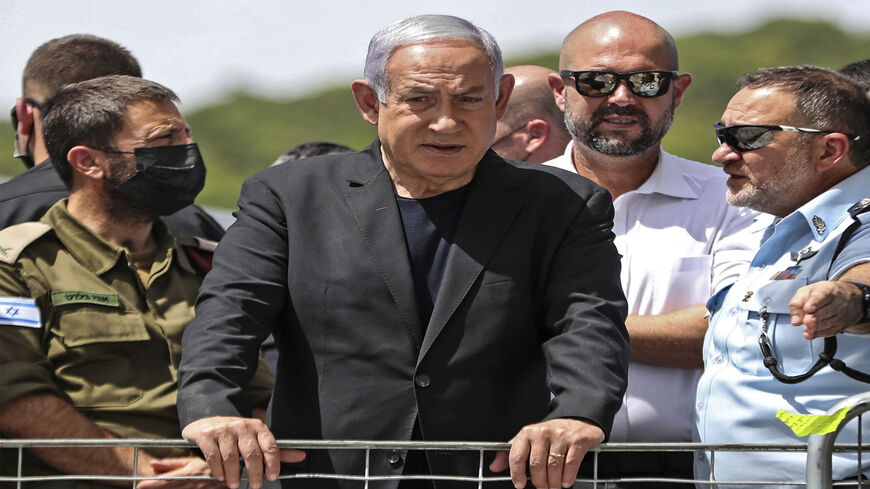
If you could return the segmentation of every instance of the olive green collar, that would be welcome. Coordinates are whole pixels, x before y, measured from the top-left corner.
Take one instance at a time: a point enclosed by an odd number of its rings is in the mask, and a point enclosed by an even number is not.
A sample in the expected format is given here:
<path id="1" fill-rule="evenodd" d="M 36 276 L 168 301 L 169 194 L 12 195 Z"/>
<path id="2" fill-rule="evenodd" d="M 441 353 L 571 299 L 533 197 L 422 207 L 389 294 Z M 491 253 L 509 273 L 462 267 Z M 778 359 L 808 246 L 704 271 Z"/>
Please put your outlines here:
<path id="1" fill-rule="evenodd" d="M 123 261 L 126 267 L 128 249 L 108 242 L 96 234 L 68 212 L 67 207 L 67 199 L 63 199 L 54 204 L 40 220 L 51 226 L 58 238 L 75 258 L 88 268 L 101 275 L 114 267 L 119 261 Z M 155 257 L 155 263 L 171 260 L 174 255 L 181 266 L 188 271 L 196 273 L 185 254 L 179 249 L 175 240 L 161 220 L 157 218 L 153 225 L 152 232 L 157 242 L 159 250 Z"/>

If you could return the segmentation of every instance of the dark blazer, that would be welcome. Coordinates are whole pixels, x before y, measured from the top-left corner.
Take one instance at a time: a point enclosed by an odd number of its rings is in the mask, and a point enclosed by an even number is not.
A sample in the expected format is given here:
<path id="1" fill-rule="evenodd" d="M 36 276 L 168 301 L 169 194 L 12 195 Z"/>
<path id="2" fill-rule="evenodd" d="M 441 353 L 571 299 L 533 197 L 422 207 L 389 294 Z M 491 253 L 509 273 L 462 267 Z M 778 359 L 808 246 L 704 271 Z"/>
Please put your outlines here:
<path id="1" fill-rule="evenodd" d="M 409 440 L 418 416 L 424 440 L 508 441 L 524 425 L 550 418 L 575 417 L 590 420 L 608 432 L 626 386 L 628 339 L 624 324 L 626 306 L 619 282 L 619 256 L 612 243 L 612 208 L 608 192 L 584 179 L 555 168 L 507 161 L 489 150 L 478 166 L 457 226 L 440 289 L 428 327 L 419 325 L 406 242 L 392 184 L 377 141 L 363 152 L 306 159 L 267 169 L 244 182 L 237 217 L 216 251 L 213 269 L 202 285 L 194 320 L 185 330 L 178 405 L 182 426 L 204 416 L 248 414 L 240 389 L 252 376 L 260 341 L 273 332 L 280 355 L 268 424 L 279 439 Z M 310 453 L 305 471 L 363 474 L 363 452 Z M 432 473 L 477 475 L 478 454 L 428 453 Z M 389 454 L 374 452 L 371 459 L 372 474 L 401 474 L 402 469 Z"/>
<path id="2" fill-rule="evenodd" d="M 46 160 L 0 185 L 0 229 L 23 222 L 38 221 L 47 210 L 59 200 L 68 197 L 69 191 L 55 170 L 50 161 Z M 221 240 L 225 230 L 209 215 L 202 209 L 195 205 L 191 205 L 171 215 L 160 218 L 174 234 L 201 237 L 215 241 Z"/>

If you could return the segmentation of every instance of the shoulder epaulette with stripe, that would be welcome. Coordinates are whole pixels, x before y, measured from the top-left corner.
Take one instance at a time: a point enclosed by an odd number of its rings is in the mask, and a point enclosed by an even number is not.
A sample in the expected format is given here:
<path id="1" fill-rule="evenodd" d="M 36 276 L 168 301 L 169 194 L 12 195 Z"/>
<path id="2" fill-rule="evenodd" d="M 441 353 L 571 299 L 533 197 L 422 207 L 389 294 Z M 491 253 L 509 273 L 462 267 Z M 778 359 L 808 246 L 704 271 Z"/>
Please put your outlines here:
<path id="1" fill-rule="evenodd" d="M 28 246 L 46 233 L 52 229 L 49 225 L 41 222 L 25 222 L 8 227 L 4 229 L 0 230 L 0 262 L 11 264 L 15 263 L 20 255 Z"/>

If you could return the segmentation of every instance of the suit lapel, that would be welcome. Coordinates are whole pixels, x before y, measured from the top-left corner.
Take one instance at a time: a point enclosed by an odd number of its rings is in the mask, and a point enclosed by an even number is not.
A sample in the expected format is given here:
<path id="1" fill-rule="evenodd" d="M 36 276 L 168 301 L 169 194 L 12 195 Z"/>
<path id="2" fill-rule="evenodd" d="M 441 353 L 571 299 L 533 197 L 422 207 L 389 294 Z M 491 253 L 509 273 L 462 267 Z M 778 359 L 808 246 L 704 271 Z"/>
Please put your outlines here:
<path id="1" fill-rule="evenodd" d="M 359 154 L 347 179 L 348 187 L 345 199 L 356 221 L 359 231 L 378 270 L 399 310 L 400 314 L 416 345 L 421 345 L 423 333 L 419 320 L 411 270 L 403 228 L 396 201 L 392 182 L 381 160 L 380 145 L 377 141 Z"/>
<path id="2" fill-rule="evenodd" d="M 479 164 L 460 217 L 448 257 L 441 285 L 426 332 L 418 361 L 423 357 L 465 297 L 511 226 L 522 204 L 516 189 L 518 182 L 508 166 L 491 149 Z"/>

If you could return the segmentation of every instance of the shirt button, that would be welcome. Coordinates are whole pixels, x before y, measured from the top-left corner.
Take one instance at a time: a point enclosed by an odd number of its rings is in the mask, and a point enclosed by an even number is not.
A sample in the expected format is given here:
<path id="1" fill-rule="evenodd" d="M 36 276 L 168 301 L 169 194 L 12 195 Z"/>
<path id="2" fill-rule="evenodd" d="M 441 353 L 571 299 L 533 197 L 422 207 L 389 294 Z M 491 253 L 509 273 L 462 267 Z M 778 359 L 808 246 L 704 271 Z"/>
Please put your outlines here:
<path id="1" fill-rule="evenodd" d="M 735 307 L 734 307 L 729 310 L 729 315 L 732 317 L 736 316 L 738 312 L 737 308 Z"/>
<path id="2" fill-rule="evenodd" d="M 697 409 L 699 410 L 703 410 L 705 405 L 703 401 L 697 403 Z"/>
<path id="3" fill-rule="evenodd" d="M 697 457 L 699 461 L 704 461 L 704 457 L 703 453 L 697 453 Z"/>
<path id="4" fill-rule="evenodd" d="M 395 468 L 399 468 L 403 465 L 404 461 L 400 454 L 396 450 L 392 450 L 388 455 L 387 460 L 391 467 Z"/>
<path id="5" fill-rule="evenodd" d="M 431 382 L 431 381 L 428 375 L 424 374 L 420 374 L 415 377 L 415 383 L 418 387 L 425 388 L 429 386 Z"/>
<path id="6" fill-rule="evenodd" d="M 724 359 L 725 358 L 721 355 L 717 355 L 714 360 L 716 364 L 720 364 L 723 363 Z"/>

